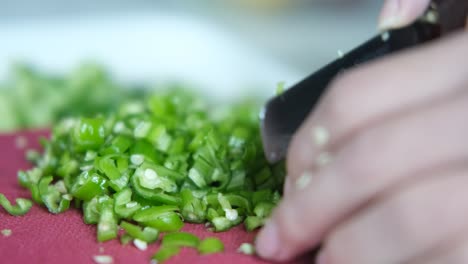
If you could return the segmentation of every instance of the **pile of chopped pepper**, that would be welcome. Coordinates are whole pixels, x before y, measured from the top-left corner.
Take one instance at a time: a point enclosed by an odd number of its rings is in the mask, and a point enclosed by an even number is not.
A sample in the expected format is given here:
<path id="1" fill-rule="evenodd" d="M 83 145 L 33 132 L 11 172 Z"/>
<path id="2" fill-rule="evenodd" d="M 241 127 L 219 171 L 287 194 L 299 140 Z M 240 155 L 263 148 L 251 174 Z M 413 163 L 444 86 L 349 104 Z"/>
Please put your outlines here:
<path id="1" fill-rule="evenodd" d="M 119 237 L 122 243 L 133 242 L 137 247 L 146 248 L 146 244 L 157 242 L 160 232 L 166 233 L 160 251 L 153 257 L 160 262 L 178 251 L 181 246 L 197 247 L 202 255 L 215 252 L 223 249 L 215 239 L 203 241 L 179 231 L 185 222 L 204 224 L 213 231 L 224 231 L 243 223 L 248 232 L 262 226 L 279 199 L 285 173 L 284 164 L 269 165 L 265 160 L 260 139 L 257 104 L 247 101 L 229 106 L 215 107 L 202 101 L 200 96 L 182 90 L 173 89 L 155 93 L 144 102 L 139 101 L 124 103 L 116 113 L 89 118 L 69 118 L 62 121 L 53 128 L 50 140 L 42 139 L 43 153 L 29 151 L 27 157 L 36 167 L 18 174 L 20 184 L 31 191 L 32 200 L 44 206 L 53 214 L 64 213 L 72 205 L 82 209 L 84 223 L 97 225 L 97 240 L 101 242 L 118 238 L 119 227 L 126 231 Z M 18 210 L 8 210 L 14 214 L 25 214 L 30 206 L 22 201 Z"/>
<path id="2" fill-rule="evenodd" d="M 29 128 L 44 128 L 51 125 L 68 116 L 88 115 L 98 113 L 109 113 L 113 111 L 122 103 L 132 99 L 143 99 L 146 93 L 146 87 L 116 81 L 104 66 L 94 63 L 83 63 L 68 73 L 60 74 L 51 74 L 43 72 L 25 63 L 16 63 L 11 66 L 9 74 L 0 81 L 0 112 L 2 116 L 2 122 L 0 122 L 0 132 L 9 132 Z"/>

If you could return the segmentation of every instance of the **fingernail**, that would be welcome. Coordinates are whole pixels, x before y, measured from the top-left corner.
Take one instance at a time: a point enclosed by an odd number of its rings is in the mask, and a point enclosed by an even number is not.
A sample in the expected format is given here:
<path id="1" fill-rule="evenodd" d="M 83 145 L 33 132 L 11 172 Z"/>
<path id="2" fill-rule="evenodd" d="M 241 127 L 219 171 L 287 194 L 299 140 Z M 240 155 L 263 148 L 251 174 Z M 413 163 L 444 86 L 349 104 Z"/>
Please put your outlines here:
<path id="1" fill-rule="evenodd" d="M 401 0 L 389 0 L 385 2 L 379 21 L 378 26 L 378 30 L 384 31 L 392 28 L 399 27 L 402 23 L 402 15 Z"/>
<path id="2" fill-rule="evenodd" d="M 268 259 L 274 259 L 279 253 L 279 248 L 280 248 L 278 231 L 276 225 L 273 221 L 268 221 L 265 226 L 260 232 L 256 240 L 256 250 L 258 255 L 263 258 Z"/>
<path id="3" fill-rule="evenodd" d="M 327 256 L 328 255 L 324 252 L 326 251 L 321 250 L 316 259 L 316 264 L 329 264 Z"/>

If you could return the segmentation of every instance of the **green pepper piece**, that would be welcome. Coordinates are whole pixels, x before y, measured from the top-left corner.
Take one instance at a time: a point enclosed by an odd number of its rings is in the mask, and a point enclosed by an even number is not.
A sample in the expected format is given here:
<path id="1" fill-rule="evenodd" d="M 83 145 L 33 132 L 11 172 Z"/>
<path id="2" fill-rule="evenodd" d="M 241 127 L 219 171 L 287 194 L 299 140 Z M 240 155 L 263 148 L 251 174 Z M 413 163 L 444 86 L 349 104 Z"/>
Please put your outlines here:
<path id="1" fill-rule="evenodd" d="M 178 247 L 169 247 L 161 246 L 157 252 L 152 256 L 152 259 L 156 261 L 158 264 L 162 264 L 163 263 L 172 257 L 180 253 L 180 248 Z"/>
<path id="2" fill-rule="evenodd" d="M 121 175 L 119 170 L 118 170 L 115 162 L 113 158 L 116 157 L 112 155 L 108 155 L 106 156 L 97 158 L 95 161 L 97 169 L 105 175 L 110 180 L 114 180 L 119 179 Z"/>
<path id="3" fill-rule="evenodd" d="M 32 202 L 30 200 L 22 198 L 18 198 L 15 200 L 17 205 L 13 206 L 8 199 L 4 195 L 0 193 L 0 205 L 10 214 L 14 216 L 21 216 L 26 214 L 30 210 L 32 206 Z"/>
<path id="4" fill-rule="evenodd" d="M 207 220 L 209 220 L 211 222 L 216 218 L 220 216 L 220 215 L 216 210 L 212 208 L 208 208 L 206 216 Z"/>
<path id="5" fill-rule="evenodd" d="M 104 119 L 100 118 L 82 118 L 75 127 L 73 133 L 73 140 L 77 151 L 85 151 L 91 149 L 97 149 L 102 146 L 105 140 L 106 134 L 104 123 Z"/>
<path id="6" fill-rule="evenodd" d="M 138 211 L 141 207 L 137 202 L 131 200 L 132 193 L 131 189 L 127 188 L 115 194 L 114 195 L 115 202 L 114 205 L 114 210 L 117 215 L 122 218 L 130 218 L 134 213 Z"/>
<path id="7" fill-rule="evenodd" d="M 239 195 L 233 194 L 226 194 L 224 196 L 231 205 L 236 208 L 242 208 L 246 210 L 247 212 L 251 212 L 251 202 L 247 199 L 246 198 Z"/>
<path id="8" fill-rule="evenodd" d="M 131 146 L 133 142 L 133 140 L 131 137 L 123 135 L 119 135 L 113 139 L 110 146 L 101 152 L 103 154 L 107 154 L 105 155 L 112 154 L 121 154 L 126 152 Z"/>
<path id="9" fill-rule="evenodd" d="M 167 130 L 166 126 L 159 124 L 150 130 L 148 136 L 147 134 L 147 139 L 152 142 L 155 147 L 159 150 L 165 153 L 168 152 L 169 148 L 170 147 L 172 142 L 172 138 L 170 134 L 167 131 Z"/>
<path id="10" fill-rule="evenodd" d="M 177 247 L 193 247 L 195 248 L 199 246 L 200 240 L 198 237 L 192 234 L 184 232 L 175 232 L 173 233 L 165 234 L 162 240 L 162 246 Z"/>
<path id="11" fill-rule="evenodd" d="M 37 167 L 27 171 L 19 171 L 18 174 L 18 180 L 21 186 L 27 188 L 38 183 L 40 179 L 43 175 L 43 171 L 39 168 L 37 168 Z"/>
<path id="12" fill-rule="evenodd" d="M 157 174 L 169 179 L 172 181 L 178 181 L 183 180 L 187 177 L 181 173 L 176 170 L 173 170 L 157 164 L 150 162 L 144 162 L 140 167 L 140 169 L 147 170 L 145 169 L 150 169 L 156 172 Z"/>
<path id="13" fill-rule="evenodd" d="M 187 189 L 183 189 L 180 193 L 181 201 L 182 199 L 181 206 L 181 213 L 185 220 L 190 222 L 197 223 L 203 223 L 206 218 L 206 205 L 199 199 L 194 196 L 191 190 Z"/>
<path id="14" fill-rule="evenodd" d="M 257 187 L 263 184 L 269 180 L 270 179 L 272 179 L 272 175 L 271 171 L 269 167 L 264 167 L 263 169 L 256 174 L 254 176 L 254 181 Z"/>
<path id="15" fill-rule="evenodd" d="M 169 195 L 164 193 L 162 189 L 158 189 L 154 190 L 143 187 L 140 182 L 140 179 L 144 177 L 145 171 L 141 170 L 135 173 L 131 178 L 132 189 L 140 196 L 145 199 L 158 203 L 163 204 L 178 205 L 180 201 L 178 197 Z M 173 183 L 169 183 L 166 178 L 164 187 L 171 190 L 174 190 L 174 186 Z"/>
<path id="16" fill-rule="evenodd" d="M 38 186 L 41 199 L 45 205 L 51 213 L 56 214 L 61 213 L 65 211 L 69 208 L 72 197 L 67 194 L 62 195 L 58 189 L 54 186 L 50 185 L 53 179 L 50 175 L 49 177 L 45 177 L 41 179 Z"/>
<path id="17" fill-rule="evenodd" d="M 126 171 L 127 172 L 123 172 L 119 178 L 112 180 L 109 181 L 108 184 L 114 191 L 119 192 L 121 191 L 128 186 L 129 181 L 130 177 L 129 173 Z"/>
<path id="18" fill-rule="evenodd" d="M 162 232 L 172 232 L 180 230 L 183 226 L 183 222 L 180 217 L 175 211 L 179 209 L 175 206 L 159 206 L 155 207 L 152 207 L 148 209 L 138 211 L 133 217 L 133 220 L 139 222 L 143 225 L 153 227 L 157 229 Z"/>
<path id="19" fill-rule="evenodd" d="M 31 193 L 32 198 L 37 204 L 41 205 L 43 204 L 39 191 L 38 184 L 40 180 L 43 175 L 43 171 L 40 169 L 36 167 L 36 168 L 29 170 L 25 172 L 22 171 L 18 172 L 18 180 L 21 186 L 28 188 Z"/>
<path id="20" fill-rule="evenodd" d="M 151 220 L 153 221 L 142 222 L 143 225 L 153 227 L 161 231 L 162 232 L 173 232 L 178 231 L 182 228 L 184 223 L 183 222 L 178 214 L 174 213 L 167 213 L 157 218 L 159 219 Z"/>
<path id="21" fill-rule="evenodd" d="M 275 205 L 270 202 L 263 202 L 259 203 L 255 206 L 254 211 L 255 215 L 262 218 L 266 218 L 269 217 Z"/>
<path id="22" fill-rule="evenodd" d="M 101 209 L 100 216 L 97 229 L 97 240 L 100 242 L 108 241 L 117 237 L 118 229 L 116 218 L 111 205 L 103 205 L 103 208 Z"/>
<path id="23" fill-rule="evenodd" d="M 172 205 L 164 205 L 162 206 L 154 206 L 146 209 L 142 209 L 133 216 L 133 219 L 140 222 L 145 221 L 149 221 L 154 220 L 165 213 L 178 211 L 180 209 L 176 206 Z"/>
<path id="24" fill-rule="evenodd" d="M 211 222 L 214 227 L 216 232 L 220 232 L 229 230 L 233 225 L 231 221 L 225 217 L 216 217 L 212 219 Z"/>
<path id="25" fill-rule="evenodd" d="M 267 202 L 272 201 L 273 197 L 273 194 L 271 190 L 265 189 L 267 190 L 263 190 L 255 191 L 252 196 L 251 200 L 254 205 L 255 205 L 261 202 Z"/>
<path id="26" fill-rule="evenodd" d="M 145 160 L 149 160 L 153 162 L 160 162 L 162 158 L 158 154 L 156 150 L 152 145 L 151 143 L 143 139 L 138 139 L 140 140 L 136 140 L 130 150 L 130 154 L 133 155 L 141 155 L 145 157 Z"/>
<path id="27" fill-rule="evenodd" d="M 97 195 L 95 198 L 94 196 L 91 200 L 83 202 L 83 212 L 84 222 L 87 224 L 97 224 L 99 221 L 99 217 L 98 200 Z"/>
<path id="28" fill-rule="evenodd" d="M 246 228 L 249 232 L 254 230 L 260 227 L 264 224 L 265 220 L 265 219 L 260 217 L 254 216 L 247 216 L 244 222 Z"/>
<path id="29" fill-rule="evenodd" d="M 86 201 L 91 200 L 93 197 L 103 193 L 105 189 L 104 185 L 107 181 L 102 177 L 98 174 L 91 171 L 83 171 L 78 178 L 75 183 L 72 187 L 71 192 L 73 196 L 79 199 Z"/>
<path id="30" fill-rule="evenodd" d="M 171 155 L 184 154 L 186 146 L 186 140 L 184 137 L 180 136 L 180 137 L 175 138 L 167 151 L 167 153 Z"/>
<path id="31" fill-rule="evenodd" d="M 226 188 L 226 190 L 230 192 L 233 191 L 240 191 L 244 189 L 246 178 L 246 174 L 245 170 L 239 169 L 232 172 L 230 181 Z"/>
<path id="32" fill-rule="evenodd" d="M 120 225 L 127 233 L 129 235 L 133 238 L 139 239 L 145 242 L 150 243 L 156 241 L 159 235 L 159 231 L 157 229 L 150 227 L 146 227 L 142 228 L 136 225 L 134 225 L 124 221 L 122 221 Z"/>
<path id="33" fill-rule="evenodd" d="M 217 253 L 225 251 L 224 250 L 224 245 L 221 240 L 215 237 L 208 237 L 200 242 L 197 249 L 199 253 L 199 254 L 204 255 Z"/>

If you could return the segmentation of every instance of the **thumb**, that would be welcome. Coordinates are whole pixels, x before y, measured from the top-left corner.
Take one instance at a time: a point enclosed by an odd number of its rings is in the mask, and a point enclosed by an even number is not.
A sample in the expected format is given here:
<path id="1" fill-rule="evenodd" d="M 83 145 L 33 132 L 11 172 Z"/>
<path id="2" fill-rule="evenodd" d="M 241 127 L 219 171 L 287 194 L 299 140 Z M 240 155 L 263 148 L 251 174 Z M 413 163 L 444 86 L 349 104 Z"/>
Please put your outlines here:
<path id="1" fill-rule="evenodd" d="M 380 15 L 379 20 L 378 26 L 379 30 L 386 30 L 390 29 L 403 27 L 411 23 L 421 16 L 430 4 L 430 0 L 386 0 L 383 7 Z"/>

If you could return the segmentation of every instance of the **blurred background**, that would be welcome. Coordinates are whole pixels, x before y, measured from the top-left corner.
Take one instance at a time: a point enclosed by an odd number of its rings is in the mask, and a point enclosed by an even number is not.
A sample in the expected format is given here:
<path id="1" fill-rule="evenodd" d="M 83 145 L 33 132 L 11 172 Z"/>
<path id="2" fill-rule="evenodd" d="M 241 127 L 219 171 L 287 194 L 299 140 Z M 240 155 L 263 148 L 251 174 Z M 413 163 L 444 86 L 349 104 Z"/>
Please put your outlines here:
<path id="1" fill-rule="evenodd" d="M 102 73 L 90 72 L 104 70 L 110 72 L 113 85 L 117 83 L 162 83 L 173 82 L 186 83 L 220 99 L 228 99 L 238 95 L 254 94 L 265 98 L 274 94 L 276 84 L 282 80 L 289 86 L 337 57 L 337 50 L 347 51 L 376 33 L 376 21 L 382 1 L 362 0 L 258 0 L 254 1 L 242 0 L 219 1 L 209 0 L 141 0 L 125 1 L 121 0 L 77 1 L 51 0 L 0 0 L 0 104 L 0 112 L 4 117 L 0 122 L 0 128 L 18 126 L 17 113 L 23 104 L 38 103 L 41 93 L 37 79 L 69 79 L 77 75 L 95 78 Z M 45 109 L 43 114 L 49 117 L 34 122 L 39 126 L 50 121 L 54 111 Z M 42 86 L 54 86 L 53 91 L 62 89 L 55 87 L 65 85 L 62 80 L 61 84 L 46 81 Z M 92 62 L 103 66 L 94 66 L 83 69 L 83 62 Z M 52 96 L 43 94 L 41 102 L 48 102 Z M 35 90 L 36 96 L 28 95 L 27 100 L 19 97 L 28 94 Z M 13 92 L 4 92 L 9 89 L 23 91 L 23 95 Z M 13 62 L 23 62 L 19 65 L 12 67 Z M 42 119 L 36 116 L 28 119 Z M 24 62 L 33 67 L 25 67 Z M 55 74 L 53 78 L 46 74 Z M 12 116 L 8 122 L 8 113 Z"/>

